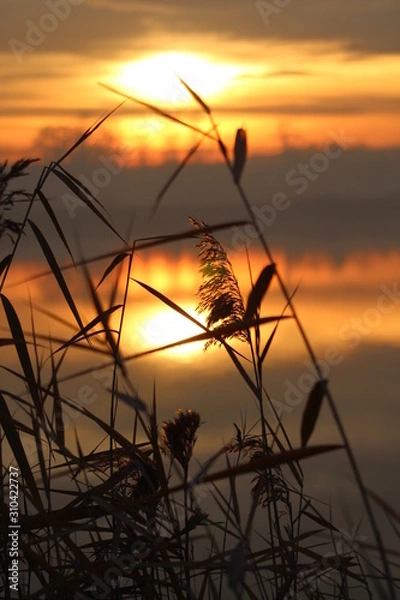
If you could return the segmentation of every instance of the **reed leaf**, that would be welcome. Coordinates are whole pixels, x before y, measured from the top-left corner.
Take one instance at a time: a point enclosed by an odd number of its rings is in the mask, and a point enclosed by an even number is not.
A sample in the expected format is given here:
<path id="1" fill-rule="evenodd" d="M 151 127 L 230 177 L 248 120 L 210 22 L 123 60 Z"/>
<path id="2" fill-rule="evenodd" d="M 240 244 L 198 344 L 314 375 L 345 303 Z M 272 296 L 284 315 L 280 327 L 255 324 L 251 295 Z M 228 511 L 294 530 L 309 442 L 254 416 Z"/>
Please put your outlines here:
<path id="1" fill-rule="evenodd" d="M 236 135 L 234 149 L 234 160 L 232 168 L 233 175 L 235 183 L 239 184 L 246 160 L 247 154 L 247 138 L 246 131 L 242 128 L 238 128 Z"/>
<path id="2" fill-rule="evenodd" d="M 130 394 L 123 393 L 119 391 L 114 392 L 116 397 L 123 402 L 129 407 L 139 411 L 147 412 L 147 407 L 145 403 L 140 399 L 138 395 L 134 396 Z M 107 388 L 108 392 L 112 393 L 111 389 Z"/>
<path id="3" fill-rule="evenodd" d="M 101 204 L 82 183 L 67 172 L 59 166 L 59 170 L 54 168 L 52 172 L 63 182 L 106 226 L 112 232 L 125 244 L 127 243 L 118 232 L 104 216 L 94 204 L 91 199 L 91 198 L 96 202 L 104 209 Z"/>
<path id="4" fill-rule="evenodd" d="M 98 82 L 100 86 L 118 95 L 127 99 L 131 100 L 137 104 L 149 109 L 156 114 L 192 130 L 203 135 L 215 140 L 216 138 L 210 134 L 191 124 L 186 122 L 163 110 L 151 104 L 138 99 L 130 95 L 120 91 L 106 84 Z"/>
<path id="5" fill-rule="evenodd" d="M 306 446 L 311 436 L 316 424 L 325 392 L 327 380 L 323 380 L 321 381 L 317 381 L 310 392 L 306 406 L 303 414 L 301 426 L 301 443 L 304 448 Z"/>
<path id="6" fill-rule="evenodd" d="M 53 252 L 44 236 L 37 225 L 32 221 L 29 218 L 28 221 L 39 243 L 48 262 L 52 272 L 60 288 L 69 307 L 77 322 L 78 326 L 82 329 L 84 328 L 80 315 L 66 282 L 62 274 L 59 266 Z"/>
<path id="7" fill-rule="evenodd" d="M 14 341 L 18 356 L 25 378 L 27 384 L 39 418 L 42 414 L 42 403 L 38 389 L 37 382 L 35 378 L 33 369 L 25 338 L 21 324 L 17 314 L 11 303 L 5 295 L 1 294 L 1 298 L 9 325 Z"/>
<path id="8" fill-rule="evenodd" d="M 55 164 L 59 165 L 74 151 L 83 143 L 112 115 L 128 101 L 125 99 L 113 109 L 104 116 L 99 119 L 82 134 L 78 139 L 65 153 Z"/>
<path id="9" fill-rule="evenodd" d="M 270 264 L 264 268 L 260 274 L 249 295 L 249 296 L 245 313 L 246 318 L 254 318 L 257 314 L 259 310 L 262 300 L 269 287 L 273 277 L 276 271 L 275 264 Z"/>
<path id="10" fill-rule="evenodd" d="M 12 259 L 12 255 L 10 254 L 9 254 L 0 261 L 0 276 L 1 276 L 3 272 L 10 264 Z"/>
<path id="11" fill-rule="evenodd" d="M 153 217 L 160 204 L 162 199 L 172 184 L 178 176 L 190 159 L 196 152 L 200 146 L 205 137 L 204 135 L 196 144 L 192 146 L 192 147 L 184 158 L 166 182 L 156 198 L 152 212 Z M 213 130 L 210 128 L 209 132 Z"/>
<path id="12" fill-rule="evenodd" d="M 14 456 L 18 464 L 20 470 L 26 482 L 33 503 L 39 512 L 43 512 L 44 508 L 42 502 L 31 468 L 17 430 L 14 423 L 13 419 L 3 395 L 0 392 L 0 421 Z"/>
<path id="13" fill-rule="evenodd" d="M 71 259 L 73 263 L 74 261 L 73 256 L 67 241 L 64 234 L 56 216 L 49 202 L 44 194 L 41 190 L 38 190 L 38 195 L 42 203 L 54 226 L 59 236 Z"/>
<path id="14" fill-rule="evenodd" d="M 103 282 L 114 269 L 124 260 L 129 256 L 130 256 L 130 253 L 126 252 L 121 252 L 123 253 L 120 253 L 116 256 L 114 258 L 108 267 L 107 267 L 100 280 L 96 287 L 96 291 L 98 289 Z"/>
<path id="15" fill-rule="evenodd" d="M 301 460 L 332 451 L 343 449 L 343 445 L 335 444 L 329 445 L 321 445 L 304 448 L 294 449 L 270 456 L 266 456 L 251 460 L 243 464 L 216 472 L 209 475 L 202 475 L 201 480 L 195 476 L 191 485 L 210 482 L 228 478 L 234 476 L 250 473 L 258 470 L 271 468 L 283 464 Z M 179 485 L 169 489 L 171 493 L 182 489 L 185 486 Z"/>

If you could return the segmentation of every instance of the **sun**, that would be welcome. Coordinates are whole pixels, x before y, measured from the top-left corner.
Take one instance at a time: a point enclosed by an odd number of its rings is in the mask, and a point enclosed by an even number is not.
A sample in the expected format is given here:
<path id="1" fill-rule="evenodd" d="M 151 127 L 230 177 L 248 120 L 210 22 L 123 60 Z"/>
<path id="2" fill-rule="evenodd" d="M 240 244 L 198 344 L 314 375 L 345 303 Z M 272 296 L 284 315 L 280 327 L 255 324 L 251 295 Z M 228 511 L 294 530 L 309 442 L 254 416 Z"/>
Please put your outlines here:
<path id="1" fill-rule="evenodd" d="M 165 52 L 149 56 L 141 60 L 125 63 L 121 67 L 115 78 L 115 83 L 122 85 L 132 94 L 148 101 L 158 101 L 173 104 L 184 104 L 191 100 L 190 95 L 180 82 L 177 76 L 181 77 L 193 90 L 205 99 L 216 95 L 224 91 L 239 70 L 231 65 L 213 62 L 195 54 L 179 52 Z"/>
<path id="2" fill-rule="evenodd" d="M 131 333 L 129 343 L 131 349 L 137 351 L 143 351 L 162 347 L 203 333 L 202 329 L 190 320 L 171 309 L 161 308 L 161 309 L 144 312 L 140 315 L 140 323 L 133 323 L 130 327 Z M 200 341 L 181 345 L 162 351 L 162 355 L 166 356 L 190 360 L 196 354 L 203 351 L 205 341 Z M 205 320 L 201 318 L 191 306 L 182 305 L 183 309 L 201 323 Z"/>

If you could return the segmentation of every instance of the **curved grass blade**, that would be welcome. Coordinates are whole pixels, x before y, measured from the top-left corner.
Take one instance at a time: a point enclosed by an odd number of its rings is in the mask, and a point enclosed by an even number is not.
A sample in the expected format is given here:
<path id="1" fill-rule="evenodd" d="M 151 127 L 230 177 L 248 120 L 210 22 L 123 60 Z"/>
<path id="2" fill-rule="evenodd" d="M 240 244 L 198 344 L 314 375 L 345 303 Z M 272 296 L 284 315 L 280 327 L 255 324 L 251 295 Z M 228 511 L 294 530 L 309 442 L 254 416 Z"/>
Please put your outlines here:
<path id="1" fill-rule="evenodd" d="M 272 315 L 274 316 L 264 317 L 247 320 L 246 319 L 218 327 L 212 330 L 211 330 L 210 334 L 218 339 L 220 338 L 231 337 L 234 333 L 246 330 L 250 328 L 257 327 L 264 324 L 270 323 L 293 318 L 290 316 Z"/>
<path id="2" fill-rule="evenodd" d="M 272 342 L 275 335 L 280 322 L 278 321 L 272 332 L 263 349 L 263 350 L 259 359 L 259 367 L 263 364 Z M 285 312 L 289 306 L 289 302 L 287 302 L 282 312 L 281 316 L 283 317 Z M 290 297 L 290 300 L 292 300 L 297 291 L 298 287 L 297 285 L 294 291 Z"/>
<path id="3" fill-rule="evenodd" d="M 17 314 L 8 298 L 1 293 L 1 298 L 8 322 L 14 341 L 20 363 L 24 373 L 26 382 L 27 384 L 37 412 L 38 418 L 40 418 L 42 414 L 42 404 L 38 390 L 38 388 L 28 350 L 22 327 Z"/>
<path id="4" fill-rule="evenodd" d="M 3 395 L 0 392 L 0 421 L 15 458 L 28 487 L 32 501 L 39 512 L 44 510 L 39 492 L 30 466 L 18 433 L 15 427 L 13 419 Z"/>
<path id="5" fill-rule="evenodd" d="M 10 265 L 12 258 L 12 254 L 10 254 L 8 255 L 0 261 L 0 276 L 1 276 L 4 270 Z"/>
<path id="6" fill-rule="evenodd" d="M 162 199 L 169 188 L 178 176 L 190 159 L 195 153 L 203 141 L 205 136 L 203 136 L 189 151 L 188 153 L 167 181 L 158 195 L 155 201 L 154 206 L 152 212 L 152 217 L 156 212 Z M 211 128 L 208 133 L 214 129 Z"/>
<path id="7" fill-rule="evenodd" d="M 87 339 L 87 335 L 91 329 L 100 323 L 104 323 L 104 319 L 108 319 L 109 316 L 122 307 L 122 305 L 116 305 L 104 311 L 98 315 L 77 333 L 68 341 L 64 343 L 62 347 L 58 348 L 57 351 L 58 352 L 70 346 L 75 344 L 83 339 Z M 104 329 L 101 333 L 105 333 Z M 99 331 L 94 333 L 100 333 Z"/>
<path id="8" fill-rule="evenodd" d="M 146 413 L 147 409 L 146 405 L 138 396 L 134 396 L 130 394 L 126 394 L 118 391 L 113 393 L 117 396 L 117 398 L 124 402 L 129 407 Z M 113 392 L 111 389 L 107 388 L 107 391 L 112 394 Z"/>
<path id="9" fill-rule="evenodd" d="M 99 317 L 105 331 L 105 336 L 113 355 L 119 366 L 123 375 L 126 376 L 126 370 L 121 355 L 120 355 L 118 342 L 115 341 L 113 334 L 109 326 L 109 315 L 110 309 L 103 310 L 101 301 L 97 293 L 85 263 L 83 267 L 86 281 L 88 285 L 96 312 L 96 315 Z"/>
<path id="10" fill-rule="evenodd" d="M 153 112 L 176 123 L 188 128 L 207 137 L 216 141 L 216 138 L 210 134 L 205 132 L 191 124 L 181 120 L 178 118 L 162 110 L 157 107 L 146 102 L 140 100 L 130 95 L 124 93 L 104 83 L 98 82 L 100 86 L 127 99 L 131 100 L 136 103 L 149 109 Z"/>
<path id="11" fill-rule="evenodd" d="M 61 166 L 54 163 L 51 172 L 60 177 L 64 177 L 63 181 L 69 188 L 68 180 L 75 186 L 73 190 L 70 188 L 84 203 L 85 200 L 85 195 L 99 205 L 100 208 L 109 216 L 109 214 L 103 205 L 89 189 L 87 186 Z M 80 193 L 84 194 L 81 196 L 78 194 Z M 54 167 L 58 167 L 57 171 Z"/>
<path id="12" fill-rule="evenodd" d="M 49 202 L 44 194 L 41 190 L 38 190 L 38 195 L 41 201 L 55 228 L 71 259 L 73 263 L 74 261 L 73 256 L 66 239 L 56 216 Z"/>
<path id="13" fill-rule="evenodd" d="M 107 226 L 126 246 L 126 242 L 118 232 L 109 222 L 97 208 L 90 199 L 88 194 L 98 203 L 102 206 L 100 202 L 88 191 L 86 187 L 64 170 L 59 170 L 53 169 L 53 173 L 64 182 L 67 187 Z"/>
<path id="14" fill-rule="evenodd" d="M 326 388 L 327 380 L 323 380 L 321 381 L 317 381 L 310 392 L 306 406 L 303 414 L 301 428 L 301 443 L 304 448 L 306 446 L 311 436 L 318 418 Z"/>
<path id="15" fill-rule="evenodd" d="M 303 514 L 321 526 L 324 530 L 328 529 L 332 531 L 338 532 L 339 531 L 331 522 L 324 518 L 319 514 L 315 515 L 311 513 L 304 509 Z"/>
<path id="16" fill-rule="evenodd" d="M 313 446 L 306 448 L 299 448 L 283 452 L 279 454 L 255 458 L 245 463 L 216 472 L 209 475 L 205 475 L 200 478 L 195 477 L 190 485 L 214 481 L 248 473 L 255 471 L 268 469 L 279 465 L 301 460 L 336 450 L 343 449 L 344 445 L 334 444 L 329 445 L 323 445 Z M 181 490 L 186 486 L 182 484 L 169 489 L 169 493 Z"/>
<path id="17" fill-rule="evenodd" d="M 211 110 L 208 106 L 202 99 L 177 73 L 174 73 L 181 83 L 198 104 L 199 104 L 206 114 L 211 115 Z"/>
<path id="18" fill-rule="evenodd" d="M 133 278 L 130 278 L 137 283 L 145 289 L 151 294 L 162 301 L 165 304 L 175 311 L 195 324 L 208 333 L 209 331 L 207 328 L 178 305 L 163 294 L 150 286 Z"/>
<path id="19" fill-rule="evenodd" d="M 154 236 L 140 239 L 135 242 L 135 249 L 141 250 L 179 241 L 187 239 L 192 239 L 199 236 L 198 234 L 208 231 L 217 231 L 227 229 L 233 227 L 242 227 L 251 223 L 245 220 L 241 220 L 212 225 L 202 228 L 195 232 L 191 229 L 180 233 L 161 236 Z M 118 253 L 124 253 L 124 248 L 117 251 L 112 251 L 89 258 L 83 259 L 74 263 L 69 263 L 60 267 L 60 270 L 63 271 L 78 267 L 84 264 L 90 264 L 114 257 Z M 53 274 L 51 270 L 47 270 L 32 276 L 28 279 L 18 281 L 9 285 L 10 289 L 36 280 L 43 277 Z M 129 252 L 133 252 L 133 248 L 129 248 Z"/>
<path id="20" fill-rule="evenodd" d="M 108 113 L 95 122 L 94 125 L 90 126 L 80 137 L 56 163 L 59 164 L 63 161 L 78 147 L 99 128 L 104 122 L 106 120 L 128 101 L 125 99 L 113 109 Z"/>
<path id="21" fill-rule="evenodd" d="M 112 260 L 111 264 L 107 267 L 95 289 L 97 290 L 110 273 L 127 257 L 131 255 L 129 254 L 131 253 L 125 252 L 119 254 Z"/>
<path id="22" fill-rule="evenodd" d="M 84 326 L 74 301 L 64 278 L 61 272 L 60 268 L 50 247 L 42 233 L 35 223 L 29 219 L 27 219 L 38 241 L 49 264 L 52 272 L 56 279 L 67 303 L 69 306 L 80 328 L 83 330 Z"/>
<path id="23" fill-rule="evenodd" d="M 256 327 L 262 324 L 273 322 L 280 319 L 289 317 L 271 316 L 244 323 L 243 321 L 231 324 L 227 326 L 222 326 L 213 330 L 207 330 L 203 333 L 176 341 L 162 346 L 131 355 L 125 356 L 125 361 L 136 359 L 147 355 L 173 348 L 183 345 L 196 342 L 205 341 L 215 338 L 225 347 L 233 359 L 236 359 L 235 364 L 238 360 L 236 356 L 237 352 L 227 344 L 224 338 L 229 336 L 238 331 L 245 330 L 251 327 Z M 201 328 L 205 329 L 205 327 L 194 319 L 179 306 L 175 305 L 178 313 L 192 321 Z M 256 391 L 256 387 L 252 386 L 253 391 Z M 242 366 L 243 372 L 247 375 Z"/>

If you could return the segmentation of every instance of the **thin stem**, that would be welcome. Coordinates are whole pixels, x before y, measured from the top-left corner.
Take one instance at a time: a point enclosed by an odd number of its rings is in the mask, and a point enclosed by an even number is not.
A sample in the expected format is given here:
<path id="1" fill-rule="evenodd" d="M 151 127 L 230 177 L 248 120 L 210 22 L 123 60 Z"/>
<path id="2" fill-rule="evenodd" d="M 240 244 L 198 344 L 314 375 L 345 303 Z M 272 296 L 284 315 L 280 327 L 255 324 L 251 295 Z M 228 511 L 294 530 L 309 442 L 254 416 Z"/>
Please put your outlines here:
<path id="1" fill-rule="evenodd" d="M 341 436 L 357 483 L 359 488 L 380 553 L 386 576 L 388 583 L 391 599 L 396 600 L 395 592 L 391 575 L 389 564 L 384 550 L 382 537 L 377 524 L 366 490 L 355 456 L 352 450 L 340 416 L 335 404 L 334 400 L 320 367 L 308 337 L 295 309 L 292 299 L 277 268 L 276 271 L 276 276 L 282 292 L 290 308 L 297 325 L 299 331 L 313 364 L 318 377 L 322 384 L 334 420 Z M 270 262 L 274 263 L 272 254 L 251 208 L 248 200 L 239 182 L 234 182 L 260 240 L 260 242 Z M 227 160 L 230 170 L 233 171 L 228 159 Z"/>
<path id="2" fill-rule="evenodd" d="M 396 600 L 396 595 L 389 565 L 383 545 L 382 537 L 377 524 L 355 456 L 350 446 L 349 441 L 333 398 L 319 365 L 312 347 L 304 328 L 297 314 L 291 297 L 277 268 L 276 270 L 276 276 L 282 292 L 291 310 L 304 343 L 311 359 L 316 372 L 322 385 L 329 404 L 332 415 L 342 439 L 369 519 L 379 550 L 385 573 L 388 583 L 391 600 Z M 236 178 L 224 144 L 211 114 L 210 119 L 217 137 L 219 146 L 237 189 L 262 246 L 267 256 L 271 263 L 275 263 L 272 254 L 259 225 L 252 210 L 248 199 L 238 179 Z"/>

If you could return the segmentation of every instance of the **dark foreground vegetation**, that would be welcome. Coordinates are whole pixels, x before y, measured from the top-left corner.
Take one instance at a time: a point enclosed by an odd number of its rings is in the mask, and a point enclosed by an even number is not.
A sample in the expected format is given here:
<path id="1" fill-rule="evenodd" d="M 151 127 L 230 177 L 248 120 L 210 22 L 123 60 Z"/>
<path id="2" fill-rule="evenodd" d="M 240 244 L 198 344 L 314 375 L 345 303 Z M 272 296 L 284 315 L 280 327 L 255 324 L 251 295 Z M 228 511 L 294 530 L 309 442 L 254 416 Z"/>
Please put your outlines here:
<path id="1" fill-rule="evenodd" d="M 263 599 L 318 598 L 397 598 L 399 593 L 398 553 L 387 549 L 376 520 L 377 511 L 385 513 L 395 533 L 400 531 L 400 516 L 377 495 L 365 487 L 333 398 L 293 304 L 293 293 L 287 289 L 260 229 L 257 236 L 265 255 L 265 268 L 255 276 L 251 293 L 244 299 L 225 248 L 218 240 L 219 232 L 249 223 L 258 228 L 240 180 L 246 157 L 246 133 L 239 129 L 232 158 L 220 136 L 210 109 L 195 92 L 182 83 L 211 121 L 209 132 L 201 131 L 156 107 L 144 104 L 151 112 L 199 132 L 199 140 L 159 193 L 154 210 L 206 136 L 218 145 L 244 208 L 243 222 L 207 224 L 192 218 L 186 231 L 130 242 L 116 231 L 99 201 L 65 166 L 67 158 L 97 130 L 112 112 L 86 131 L 62 157 L 44 168 L 33 194 L 14 188 L 15 180 L 25 173 L 32 161 L 24 160 L 0 170 L 0 235 L 12 250 L 0 257 L 2 317 L 2 356 L 14 355 L 16 367 L 1 365 L 9 384 L 0 386 L 1 516 L 1 569 L 0 592 L 1 598 L 90 599 L 200 599 L 237 598 Z M 175 345 L 203 340 L 206 347 L 217 344 L 232 360 L 232 375 L 245 381 L 258 407 L 259 420 L 251 428 L 235 425 L 232 440 L 200 466 L 195 460 L 195 442 L 201 431 L 201 416 L 194 406 L 181 409 L 166 422 L 158 421 L 156 391 L 152 398 L 139 398 L 131 372 L 131 364 L 144 353 L 127 356 L 121 346 L 130 286 L 141 286 L 160 302 L 193 321 L 192 317 L 159 291 L 135 280 L 136 252 L 190 240 L 198 255 L 202 284 L 197 292 L 199 309 L 206 317 L 206 326 L 198 322 L 200 334 Z M 281 416 L 270 401 L 263 375 L 269 352 L 282 320 L 290 319 L 301 335 L 315 369 L 316 383 L 309 391 L 300 422 L 301 447 L 293 447 Z M 369 542 L 345 543 L 329 512 L 308 495 L 301 461 L 328 452 L 346 453 L 364 506 L 365 521 L 372 532 Z M 54 323 L 67 321 L 72 335 L 57 338 L 35 328 L 35 312 L 44 307 L 32 307 L 32 322 L 24 324 L 14 305 L 13 288 L 7 289 L 8 276 L 18 261 L 18 248 L 23 235 L 41 249 L 51 277 L 61 292 L 68 317 L 46 314 Z M 60 180 L 70 194 L 77 196 L 115 240 L 115 251 L 103 256 L 89 257 L 75 256 L 59 219 L 57 200 L 46 197 L 46 183 L 53 178 Z M 83 355 L 95 358 L 91 372 L 108 368 L 112 373 L 101 401 L 108 406 L 109 420 L 100 419 L 94 405 L 87 405 L 84 385 L 78 398 L 65 393 L 66 384 L 88 372 L 82 369 L 72 373 L 64 367 L 69 356 Z M 323 402 L 328 404 L 342 442 L 314 447 L 310 442 Z M 69 256 L 69 264 L 61 264 L 46 235 L 30 216 L 35 203 L 40 203 L 59 242 Z M 92 303 L 93 317 L 86 319 L 67 275 L 72 269 L 81 275 Z M 281 314 L 265 314 L 265 299 L 272 284 L 279 285 L 283 298 Z M 131 434 L 127 438 L 117 425 L 119 411 L 128 404 L 131 414 Z M 101 442 L 87 452 L 80 431 L 88 422 Z M 18 476 L 19 512 L 10 501 L 14 478 Z M 12 218 L 16 202 L 26 207 L 21 223 Z M 241 481 L 250 482 L 246 492 L 248 509 L 243 510 Z M 200 500 L 207 495 L 216 511 L 204 511 Z M 254 522 L 261 511 L 263 530 L 254 532 Z M 17 522 L 20 527 L 12 538 L 10 524 Z M 98 264 L 105 265 L 99 278 Z M 273 423 L 265 416 L 274 412 Z M 104 291 L 111 280 L 110 293 Z"/>

